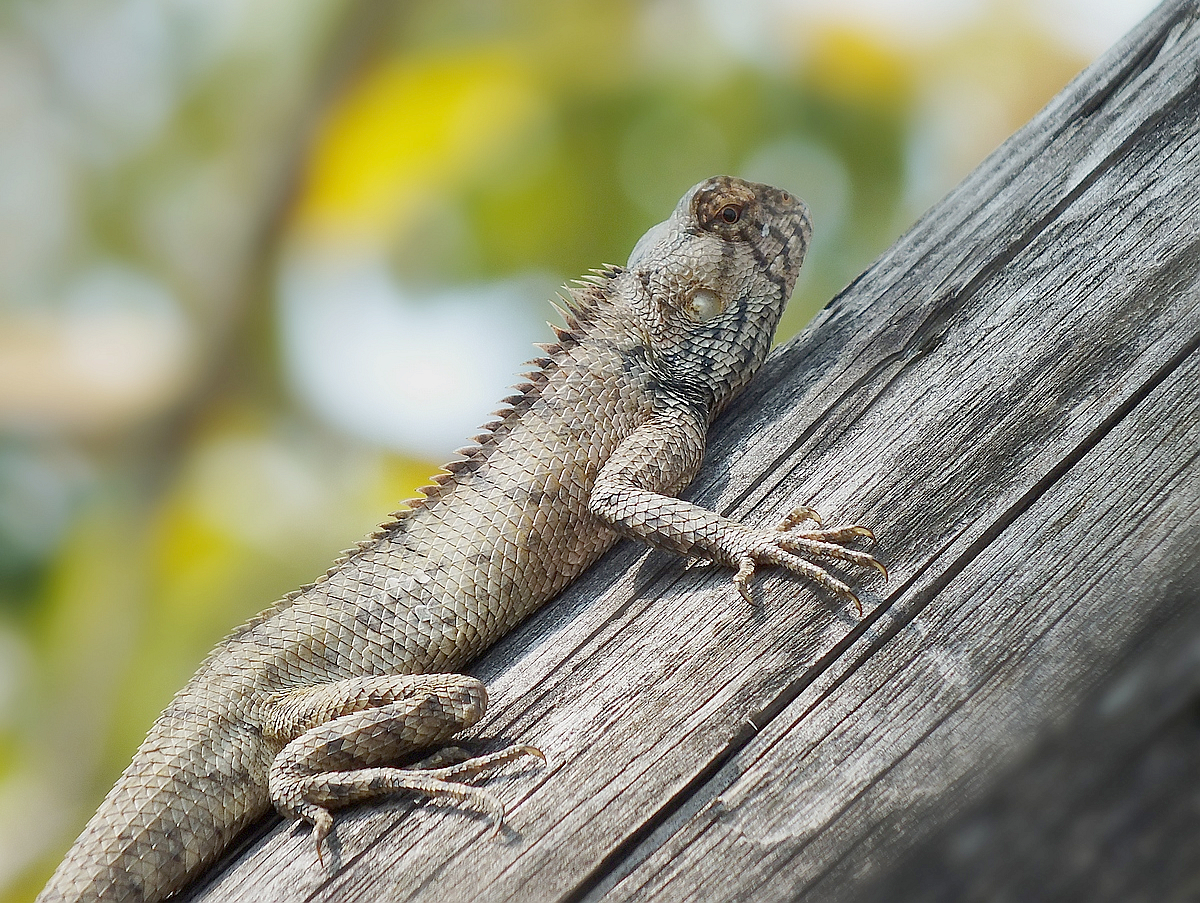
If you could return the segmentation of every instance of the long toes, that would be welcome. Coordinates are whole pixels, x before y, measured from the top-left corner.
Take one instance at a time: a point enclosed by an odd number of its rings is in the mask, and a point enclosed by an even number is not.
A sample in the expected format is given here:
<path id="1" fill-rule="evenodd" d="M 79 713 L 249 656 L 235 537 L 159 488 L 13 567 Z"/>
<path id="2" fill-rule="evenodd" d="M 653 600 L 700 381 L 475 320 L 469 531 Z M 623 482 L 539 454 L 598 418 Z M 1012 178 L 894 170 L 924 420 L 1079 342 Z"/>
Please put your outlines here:
<path id="1" fill-rule="evenodd" d="M 854 525 L 838 525 L 833 527 L 827 528 L 826 532 L 839 535 L 848 538 L 865 538 L 872 543 L 876 541 L 876 537 L 872 530 L 862 525 L 852 524 Z"/>
<path id="2" fill-rule="evenodd" d="M 472 756 L 469 751 L 461 747 L 451 746 L 437 750 L 432 754 L 413 763 L 407 767 L 413 770 L 437 770 L 461 764 L 470 760 Z"/>
<path id="3" fill-rule="evenodd" d="M 806 521 L 813 521 L 819 528 L 822 523 L 821 517 L 816 510 L 808 506 L 799 506 L 794 508 L 774 527 L 777 532 L 786 532 Z"/>
<path id="4" fill-rule="evenodd" d="M 885 581 L 890 577 L 885 566 L 874 557 L 868 554 L 855 551 L 843 549 L 841 553 L 828 555 L 831 558 L 841 560 L 861 566 L 872 568 L 881 574 Z"/>
<path id="5" fill-rule="evenodd" d="M 876 559 L 868 553 L 846 548 L 836 543 L 806 539 L 795 535 L 777 538 L 777 546 L 790 552 L 813 557 L 844 561 L 866 567 L 870 567 L 880 572 L 886 581 L 888 575 L 886 568 Z"/>
<path id="6" fill-rule="evenodd" d="M 867 553 L 847 548 L 835 542 L 820 540 L 808 539 L 796 534 L 784 534 L 774 538 L 773 544 L 788 551 L 810 556 L 840 559 L 866 565 L 871 556 Z"/>
<path id="7" fill-rule="evenodd" d="M 499 834 L 505 822 L 506 812 L 504 804 L 499 797 L 487 790 L 468 784 L 436 778 L 430 781 L 418 790 L 431 800 L 452 800 L 487 817 L 492 821 L 495 835 Z"/>
<path id="8" fill-rule="evenodd" d="M 801 556 L 783 548 L 776 547 L 769 550 L 762 556 L 763 560 L 785 568 L 794 573 L 807 578 L 833 592 L 844 597 L 851 592 L 846 584 L 834 577 L 818 565 Z"/>
<path id="9" fill-rule="evenodd" d="M 479 788 L 467 787 L 462 799 L 468 806 L 482 813 L 491 819 L 493 827 L 492 834 L 493 838 L 499 837 L 505 824 L 506 812 L 504 804 L 497 796 Z"/>
<path id="10" fill-rule="evenodd" d="M 436 780 L 447 781 L 480 774 L 522 757 L 529 756 L 538 759 L 544 764 L 546 760 L 545 755 L 535 747 L 527 745 L 513 745 L 497 752 L 468 759 L 447 767 L 431 770 L 428 775 Z"/>
<path id="11" fill-rule="evenodd" d="M 829 557 L 845 561 L 862 566 L 872 568 L 881 574 L 886 582 L 889 578 L 889 574 L 885 566 L 874 557 L 868 554 L 857 552 L 853 550 L 843 550 L 844 554 L 830 555 Z"/>
<path id="12" fill-rule="evenodd" d="M 505 806 L 499 797 L 486 789 L 457 781 L 444 779 L 431 772 L 422 773 L 422 782 L 418 785 L 399 780 L 392 789 L 412 791 L 423 795 L 431 800 L 451 800 L 488 817 L 497 825 L 497 831 L 502 827 L 506 816 Z"/>
<path id="13" fill-rule="evenodd" d="M 842 526 L 818 530 L 796 531 L 790 531 L 791 537 L 842 544 L 864 537 L 873 543 L 875 539 L 874 534 L 867 528 L 856 525 L 852 526 Z"/>

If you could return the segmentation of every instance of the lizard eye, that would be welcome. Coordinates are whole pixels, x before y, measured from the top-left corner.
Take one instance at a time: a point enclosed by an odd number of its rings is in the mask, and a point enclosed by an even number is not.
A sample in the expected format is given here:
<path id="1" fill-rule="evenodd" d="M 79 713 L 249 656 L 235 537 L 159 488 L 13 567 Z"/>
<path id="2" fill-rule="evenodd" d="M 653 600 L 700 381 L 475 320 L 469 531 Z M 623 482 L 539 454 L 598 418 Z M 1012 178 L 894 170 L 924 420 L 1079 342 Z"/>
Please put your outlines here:
<path id="1" fill-rule="evenodd" d="M 738 222 L 741 216 L 742 210 L 740 206 L 733 204 L 728 204 L 720 209 L 718 214 L 725 223 L 730 224 L 734 224 Z"/>

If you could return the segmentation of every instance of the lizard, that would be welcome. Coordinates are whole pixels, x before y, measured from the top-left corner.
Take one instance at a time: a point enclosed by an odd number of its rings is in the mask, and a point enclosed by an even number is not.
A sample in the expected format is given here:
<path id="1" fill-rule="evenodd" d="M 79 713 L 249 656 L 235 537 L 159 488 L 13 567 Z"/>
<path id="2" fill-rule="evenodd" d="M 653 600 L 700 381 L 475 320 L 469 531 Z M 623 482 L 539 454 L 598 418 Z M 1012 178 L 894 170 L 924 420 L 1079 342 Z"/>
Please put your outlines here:
<path id="1" fill-rule="evenodd" d="M 248 621 L 218 645 L 152 726 L 145 740 L 38 897 L 38 901 L 160 901 L 193 881 L 243 829 L 274 807 L 286 817 L 311 823 L 319 858 L 337 807 L 403 792 L 463 805 L 504 823 L 504 804 L 472 779 L 517 758 L 543 755 L 533 746 L 519 745 L 473 758 L 454 747 L 413 762 L 480 720 L 487 703 L 486 687 L 460 669 L 570 583 L 622 536 L 732 568 L 739 594 L 750 602 L 750 582 L 758 565 L 778 565 L 859 606 L 849 586 L 822 566 L 830 560 L 887 571 L 873 555 L 850 547 L 853 540 L 875 541 L 870 529 L 856 525 L 824 528 L 814 509 L 799 506 L 774 528 L 748 526 L 677 497 L 701 468 L 708 427 L 763 364 L 812 236 L 811 219 L 804 203 L 784 190 L 719 175 L 690 188 L 669 217 L 638 240 L 625 266 L 604 266 L 563 290 L 563 324 L 483 431 L 402 510 L 317 579 Z"/>

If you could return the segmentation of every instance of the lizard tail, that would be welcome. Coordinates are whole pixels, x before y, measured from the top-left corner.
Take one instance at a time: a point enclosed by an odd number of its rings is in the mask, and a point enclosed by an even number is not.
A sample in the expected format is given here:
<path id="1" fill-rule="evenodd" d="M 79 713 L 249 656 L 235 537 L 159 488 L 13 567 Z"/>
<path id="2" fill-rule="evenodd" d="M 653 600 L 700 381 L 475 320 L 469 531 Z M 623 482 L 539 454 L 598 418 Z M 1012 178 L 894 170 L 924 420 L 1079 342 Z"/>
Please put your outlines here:
<path id="1" fill-rule="evenodd" d="M 37 898 L 37 903 L 100 901 L 116 903 L 150 903 L 160 901 L 187 885 L 199 872 L 212 863 L 243 828 L 270 808 L 264 778 L 256 781 L 254 773 L 261 770 L 243 762 L 225 762 L 214 775 L 210 765 L 203 780 L 196 779 L 205 762 L 212 763 L 210 737 L 196 737 L 182 750 L 178 734 L 172 737 L 163 722 L 169 721 L 170 709 L 158 722 Z"/>

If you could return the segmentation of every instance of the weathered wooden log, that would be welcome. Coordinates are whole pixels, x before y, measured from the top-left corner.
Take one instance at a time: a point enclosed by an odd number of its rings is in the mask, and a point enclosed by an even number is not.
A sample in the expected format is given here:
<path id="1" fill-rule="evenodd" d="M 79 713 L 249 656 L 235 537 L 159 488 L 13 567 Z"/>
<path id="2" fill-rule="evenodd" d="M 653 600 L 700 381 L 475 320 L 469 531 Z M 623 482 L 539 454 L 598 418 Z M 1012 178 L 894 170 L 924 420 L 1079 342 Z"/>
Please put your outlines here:
<path id="1" fill-rule="evenodd" d="M 407 799 L 343 810 L 322 867 L 308 830 L 274 823 L 191 892 L 194 900 L 607 900 L 1182 899 L 1200 887 L 1200 319 L 1200 8 L 1196 0 L 1169 2 L 1062 92 L 776 355 L 715 429 L 705 470 L 689 497 L 748 521 L 771 523 L 797 503 L 875 528 L 892 581 L 867 584 L 862 618 L 793 577 L 764 571 L 748 606 L 721 572 L 624 544 L 471 669 L 489 683 L 492 709 L 474 734 L 481 752 L 518 740 L 544 749 L 550 764 L 491 778 L 488 785 L 511 804 L 507 828 L 497 841 L 486 818 Z"/>

